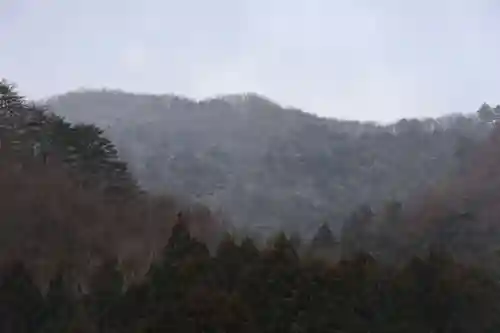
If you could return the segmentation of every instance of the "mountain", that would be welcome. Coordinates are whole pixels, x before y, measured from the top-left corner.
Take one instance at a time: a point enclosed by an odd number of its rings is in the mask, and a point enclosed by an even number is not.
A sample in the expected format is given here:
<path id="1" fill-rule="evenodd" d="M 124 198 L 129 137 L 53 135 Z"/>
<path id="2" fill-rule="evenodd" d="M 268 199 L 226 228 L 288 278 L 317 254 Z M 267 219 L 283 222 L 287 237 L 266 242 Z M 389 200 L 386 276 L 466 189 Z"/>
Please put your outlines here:
<path id="1" fill-rule="evenodd" d="M 142 186 L 149 191 L 171 193 L 204 203 L 237 228 L 267 232 L 282 229 L 309 235 L 318 226 L 326 222 L 337 233 L 349 213 L 364 203 L 376 208 L 389 200 L 403 201 L 441 180 L 451 172 L 458 172 L 461 159 L 489 132 L 491 125 L 473 116 L 454 115 L 433 119 L 407 119 L 388 125 L 322 118 L 291 108 L 285 108 L 266 98 L 255 94 L 225 95 L 199 101 L 175 95 L 151 95 L 104 90 L 72 92 L 49 99 L 47 103 L 50 110 L 72 122 L 94 123 L 103 129 Z"/>
<path id="2" fill-rule="evenodd" d="M 367 125 L 356 133 L 329 128 L 335 122 L 305 117 L 313 128 L 296 124 L 296 143 L 269 120 L 262 124 L 275 126 L 282 137 L 274 138 L 267 132 L 259 133 L 269 146 L 265 153 L 276 154 L 275 162 L 282 163 L 279 171 L 262 164 L 262 175 L 288 181 L 271 183 L 272 190 L 324 176 L 314 159 L 325 155 L 326 167 L 336 166 L 328 158 L 328 147 L 340 140 L 345 150 L 340 163 L 351 163 L 343 177 L 360 177 L 355 155 L 382 146 L 400 159 L 405 148 L 424 156 L 434 151 L 430 147 L 442 142 L 455 142 L 445 151 L 455 151 L 447 178 L 430 186 L 418 200 L 410 200 L 405 204 L 390 202 L 377 212 L 365 205 L 352 213 L 342 228 L 340 242 L 327 223 L 321 225 L 312 240 L 303 242 L 298 235 L 275 234 L 262 248 L 250 238 L 224 232 L 206 207 L 186 205 L 173 198 L 154 196 L 138 187 L 113 145 L 95 125 L 72 124 L 28 102 L 8 82 L 0 81 L 0 217 L 0 332 L 165 332 L 328 332 L 498 332 L 500 304 L 498 245 L 500 234 L 498 200 L 500 193 L 500 127 L 494 125 L 496 111 L 483 122 L 468 118 L 446 118 L 447 123 L 407 121 L 386 128 Z M 232 103 L 228 112 L 245 113 L 249 119 L 268 108 L 287 121 L 290 112 L 253 95 L 261 105 L 259 112 L 249 106 L 247 96 L 233 96 L 227 102 L 217 97 L 216 102 Z M 224 167 L 224 158 L 216 154 L 212 163 Z M 298 153 L 303 160 L 302 169 L 294 163 Z M 301 213 L 302 207 L 293 207 L 293 203 L 284 208 Z M 399 171 L 386 163 L 392 176 Z M 255 157 L 228 151 L 236 157 Z M 428 165 L 433 176 L 436 171 L 434 163 Z M 238 132 L 236 146 L 244 144 Z M 200 141 L 187 148 L 203 147 Z M 184 181 L 203 181 L 191 176 Z M 195 162 L 187 158 L 185 168 Z M 329 133 L 336 140 L 326 141 Z M 353 193 L 363 188 L 351 187 Z"/>

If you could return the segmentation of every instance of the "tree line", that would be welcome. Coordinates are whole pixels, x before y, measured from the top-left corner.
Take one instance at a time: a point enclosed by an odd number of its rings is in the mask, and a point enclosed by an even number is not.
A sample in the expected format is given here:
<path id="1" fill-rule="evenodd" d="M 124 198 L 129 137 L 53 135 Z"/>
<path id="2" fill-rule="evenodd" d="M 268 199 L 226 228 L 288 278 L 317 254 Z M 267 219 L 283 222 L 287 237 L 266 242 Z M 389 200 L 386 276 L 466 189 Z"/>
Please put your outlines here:
<path id="1" fill-rule="evenodd" d="M 85 285 L 76 284 L 62 266 L 43 291 L 35 284 L 28 271 L 19 261 L 3 267 L 0 283 L 0 327 L 3 332 L 201 332 L 399 332 L 465 332 L 497 332 L 500 328 L 500 287 L 495 279 L 486 272 L 461 265 L 444 252 L 432 251 L 423 258 L 415 257 L 401 266 L 384 266 L 368 254 L 358 253 L 351 259 L 332 264 L 325 261 L 299 256 L 291 240 L 283 234 L 276 236 L 260 251 L 249 237 L 238 242 L 228 234 L 212 254 L 204 244 L 191 237 L 186 226 L 180 221 L 174 228 L 168 243 L 140 282 L 127 285 L 120 270 L 120 261 L 111 258 L 101 261 L 95 268 Z"/>
<path id="2" fill-rule="evenodd" d="M 500 290 L 497 273 L 487 265 L 496 261 L 498 234 L 496 200 L 500 181 L 498 151 L 500 130 L 494 130 L 489 140 L 479 148 L 473 145 L 467 149 L 467 161 L 454 182 L 432 190 L 423 199 L 412 205 L 389 202 L 379 211 L 362 205 L 347 219 L 338 239 L 325 222 L 310 241 L 301 240 L 300 235 L 279 233 L 262 245 L 249 237 L 221 232 L 222 227 L 207 208 L 188 206 L 170 198 L 153 196 L 141 190 L 118 157 L 115 147 L 96 126 L 70 123 L 28 102 L 6 81 L 0 85 L 0 163 L 0 331 L 5 332 L 282 332 L 439 332 L 497 332 L 500 328 Z"/>

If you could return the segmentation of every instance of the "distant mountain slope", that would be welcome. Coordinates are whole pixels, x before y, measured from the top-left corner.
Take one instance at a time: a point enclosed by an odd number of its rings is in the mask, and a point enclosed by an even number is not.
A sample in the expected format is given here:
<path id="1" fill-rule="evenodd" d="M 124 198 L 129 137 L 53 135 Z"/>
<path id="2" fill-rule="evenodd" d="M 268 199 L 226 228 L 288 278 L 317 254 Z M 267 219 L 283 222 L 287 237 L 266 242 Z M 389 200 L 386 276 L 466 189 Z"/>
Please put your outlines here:
<path id="1" fill-rule="evenodd" d="M 48 103 L 52 111 L 74 122 L 92 122 L 104 129 L 143 186 L 154 191 L 166 191 L 202 201 L 223 214 L 237 227 L 296 230 L 307 233 L 326 221 L 337 231 L 346 216 L 359 205 L 367 203 L 375 207 L 390 199 L 403 200 L 412 194 L 436 182 L 458 166 L 459 153 L 465 154 L 469 146 L 486 135 L 490 126 L 474 117 L 456 116 L 422 120 L 404 120 L 388 126 L 320 118 L 294 109 L 286 109 L 267 99 L 254 94 L 221 96 L 201 101 L 170 95 L 144 95 L 112 91 L 84 91 L 70 93 L 50 99 Z"/>

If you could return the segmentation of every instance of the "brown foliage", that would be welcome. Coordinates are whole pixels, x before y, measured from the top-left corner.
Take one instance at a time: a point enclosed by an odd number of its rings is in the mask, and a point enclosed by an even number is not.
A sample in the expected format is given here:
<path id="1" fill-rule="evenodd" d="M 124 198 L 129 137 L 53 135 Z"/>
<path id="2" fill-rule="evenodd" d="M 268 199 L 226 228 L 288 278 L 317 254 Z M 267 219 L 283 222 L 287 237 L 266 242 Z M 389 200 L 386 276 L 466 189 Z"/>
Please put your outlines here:
<path id="1" fill-rule="evenodd" d="M 500 206 L 497 202 L 500 198 L 500 128 L 497 124 L 488 140 L 471 154 L 463 170 L 448 179 L 427 192 L 424 199 L 418 204 L 407 210 L 404 224 L 395 227 L 401 228 L 401 242 L 420 247 L 420 250 L 427 250 L 429 246 L 442 245 L 446 247 L 459 259 L 469 263 L 490 265 L 497 260 L 498 240 L 500 236 Z"/>
<path id="2" fill-rule="evenodd" d="M 95 267 L 103 258 L 118 257 L 128 278 L 132 279 L 143 274 L 154 256 L 166 242 L 180 205 L 170 197 L 152 197 L 145 194 L 137 194 L 121 197 L 112 196 L 96 188 L 82 187 L 74 180 L 63 166 L 54 161 L 47 165 L 33 161 L 26 163 L 21 167 L 4 155 L 0 172 L 0 262 L 10 262 L 15 258 L 26 262 L 35 273 L 42 284 L 62 265 L 81 278 L 87 276 L 89 267 Z M 214 219 L 206 211 L 203 216 L 195 221 L 207 225 L 194 227 L 199 238 L 209 238 L 210 226 Z"/>

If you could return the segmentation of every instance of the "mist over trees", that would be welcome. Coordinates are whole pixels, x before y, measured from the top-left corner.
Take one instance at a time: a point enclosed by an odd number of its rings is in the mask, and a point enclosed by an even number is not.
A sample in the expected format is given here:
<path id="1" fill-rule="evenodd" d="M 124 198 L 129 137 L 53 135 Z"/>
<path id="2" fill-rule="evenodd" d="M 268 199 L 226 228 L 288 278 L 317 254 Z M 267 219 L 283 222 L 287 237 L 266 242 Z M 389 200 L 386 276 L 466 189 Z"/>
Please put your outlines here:
<path id="1" fill-rule="evenodd" d="M 46 109 L 28 102 L 11 83 L 0 82 L 0 332 L 133 332 L 354 332 L 392 332 L 487 333 L 500 331 L 500 284 L 500 231 L 498 201 L 500 185 L 500 128 L 496 124 L 495 109 L 483 104 L 476 116 L 451 116 L 436 120 L 404 120 L 388 126 L 322 119 L 297 111 L 286 110 L 258 96 L 233 96 L 202 102 L 163 97 L 162 102 L 182 101 L 183 109 L 171 113 L 169 123 L 162 114 L 133 122 L 138 97 L 114 92 L 82 93 L 98 106 L 110 107 L 109 96 L 130 97 L 130 120 L 116 120 L 114 112 L 108 115 L 109 127 L 104 131 L 94 124 L 68 121 Z M 207 207 L 173 196 L 153 194 L 169 190 L 196 201 L 206 199 L 188 192 L 213 190 L 213 183 L 223 182 L 220 191 L 226 190 L 227 176 L 235 182 L 230 192 L 234 211 L 244 214 L 252 227 L 272 222 L 258 217 L 272 216 L 280 223 L 267 225 L 284 230 L 267 235 L 267 240 L 254 239 L 220 221 Z M 140 153 L 144 159 L 161 156 L 144 169 L 134 161 Z M 184 177 L 170 187 L 164 172 Z M 301 200 L 286 193 L 304 185 Z M 206 102 L 223 114 L 218 120 L 206 106 Z M 112 137 L 118 133 L 123 145 L 115 148 Z M 141 103 L 148 105 L 156 96 L 147 96 Z M 142 172 L 146 178 L 136 182 L 134 175 Z M 326 214 L 319 198 L 332 208 Z M 82 110 L 80 100 L 75 106 L 76 114 Z M 137 146 L 127 151 L 125 143 Z M 131 171 L 121 157 L 132 164 Z M 102 98 L 97 104 L 95 93 Z M 165 183 L 154 184 L 155 178 Z"/>
<path id="2" fill-rule="evenodd" d="M 499 234 L 492 217 L 493 210 L 484 199 L 469 199 L 474 196 L 486 197 L 482 191 L 494 191 L 495 177 L 486 180 L 484 166 L 495 162 L 496 112 L 500 108 L 482 104 L 477 112 L 466 115 L 452 115 L 434 119 L 406 119 L 387 125 L 320 118 L 297 110 L 284 108 L 265 98 L 254 94 L 221 96 L 213 99 L 197 101 L 175 96 L 136 95 L 115 91 L 85 91 L 70 93 L 48 100 L 54 111 L 76 121 L 93 121 L 107 128 L 105 133 L 116 142 L 119 152 L 129 163 L 140 184 L 153 192 L 169 191 L 204 203 L 224 217 L 243 234 L 260 230 L 267 237 L 275 232 L 284 231 L 291 235 L 293 243 L 302 245 L 301 254 L 330 260 L 349 259 L 361 252 L 369 253 L 380 261 L 403 262 L 415 254 L 426 253 L 435 247 L 445 248 L 463 261 L 496 267 Z"/>
<path id="3" fill-rule="evenodd" d="M 172 95 L 143 95 L 112 91 L 80 91 L 54 97 L 47 102 L 52 111 L 70 121 L 98 124 L 116 145 L 122 158 L 128 162 L 131 171 L 145 189 L 158 193 L 168 192 L 205 204 L 240 229 L 258 230 L 265 234 L 284 229 L 311 237 L 315 229 L 325 222 L 338 234 L 345 219 L 360 205 L 367 204 L 378 210 L 387 200 L 404 201 L 459 169 L 474 145 L 486 137 L 491 129 L 489 109 L 477 115 L 454 115 L 433 119 L 405 119 L 389 125 L 320 118 L 298 110 L 283 107 L 261 96 L 253 94 L 231 95 L 199 101 Z"/>

